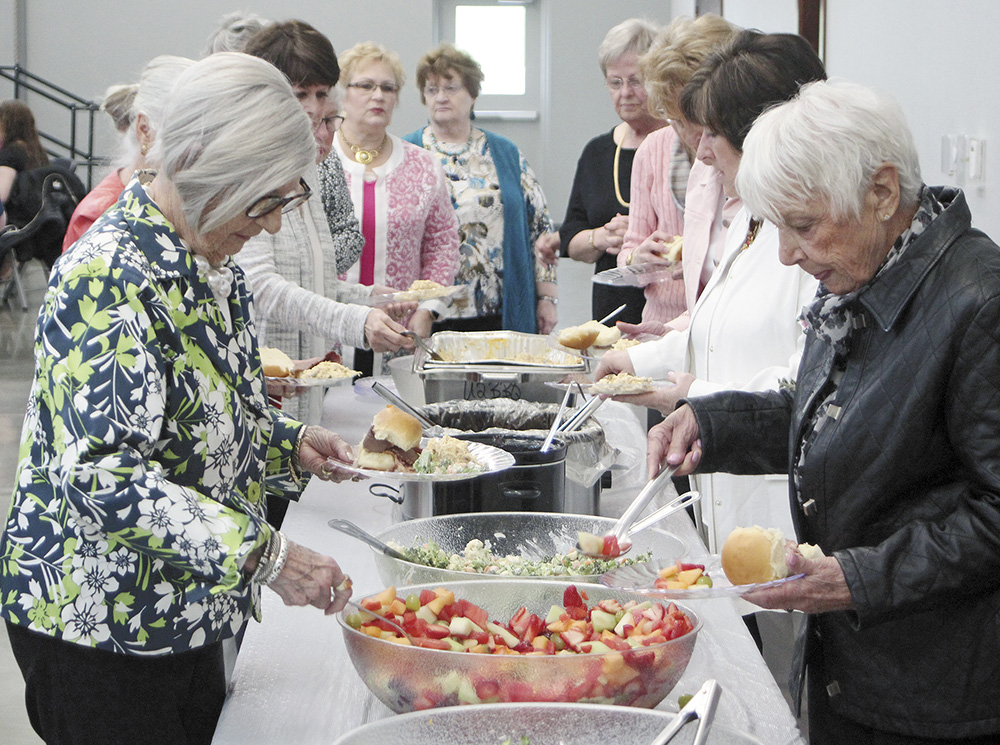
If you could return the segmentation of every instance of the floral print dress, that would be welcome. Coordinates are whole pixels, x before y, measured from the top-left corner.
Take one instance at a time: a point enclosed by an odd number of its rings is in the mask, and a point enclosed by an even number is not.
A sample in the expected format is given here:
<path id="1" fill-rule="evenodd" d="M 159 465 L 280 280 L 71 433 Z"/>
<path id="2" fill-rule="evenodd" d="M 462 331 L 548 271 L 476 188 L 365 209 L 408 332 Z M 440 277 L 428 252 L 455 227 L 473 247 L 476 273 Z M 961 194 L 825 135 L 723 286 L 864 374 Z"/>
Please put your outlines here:
<path id="1" fill-rule="evenodd" d="M 66 641 L 119 653 L 166 654 L 190 650 L 236 634 L 257 602 L 259 589 L 246 582 L 240 568 L 247 555 L 271 536 L 264 518 L 264 489 L 293 498 L 302 487 L 290 461 L 301 425 L 267 407 L 248 289 L 241 270 L 230 260 L 233 279 L 226 317 L 189 251 L 138 180 L 133 180 L 116 203 L 54 268 L 36 330 L 36 373 L 24 423 L 13 502 L 0 544 L 0 614 L 10 622 Z"/>

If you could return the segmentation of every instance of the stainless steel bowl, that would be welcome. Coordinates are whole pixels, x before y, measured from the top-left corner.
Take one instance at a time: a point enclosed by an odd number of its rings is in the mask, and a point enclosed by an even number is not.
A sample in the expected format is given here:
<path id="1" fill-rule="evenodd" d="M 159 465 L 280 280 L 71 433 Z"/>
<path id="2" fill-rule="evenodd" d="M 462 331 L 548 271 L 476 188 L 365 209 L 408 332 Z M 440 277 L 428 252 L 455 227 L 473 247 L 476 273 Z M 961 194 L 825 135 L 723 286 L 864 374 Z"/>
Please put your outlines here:
<path id="1" fill-rule="evenodd" d="M 370 745 L 374 743 L 405 743 L 409 745 L 499 745 L 509 738 L 512 745 L 519 745 L 521 736 L 528 736 L 531 745 L 609 745 L 648 745 L 675 715 L 668 712 L 628 707 L 555 703 L 490 704 L 473 707 L 455 707 L 398 715 L 362 726 L 336 740 L 332 745 Z M 719 724 L 713 724 L 706 745 L 763 745 L 762 740 Z M 691 745 L 697 724 L 688 724 L 672 741 L 670 745 Z"/>
<path id="2" fill-rule="evenodd" d="M 611 530 L 616 521 L 610 518 L 582 515 L 535 512 L 496 512 L 444 515 L 400 522 L 376 534 L 384 542 L 394 542 L 406 547 L 417 546 L 426 541 L 434 541 L 446 552 L 460 554 L 472 538 L 488 541 L 493 553 L 500 555 L 519 555 L 541 558 L 564 552 L 576 544 L 578 530 L 602 535 Z M 475 574 L 434 568 L 393 559 L 375 551 L 375 559 L 380 578 L 386 586 L 427 583 L 443 583 L 477 578 L 498 579 L 511 577 L 502 575 Z M 687 545 L 677 536 L 656 528 L 650 528 L 635 535 L 630 558 L 651 550 L 653 561 L 669 561 L 685 557 Z M 598 583 L 600 574 L 557 578 L 579 583 Z"/>
<path id="3" fill-rule="evenodd" d="M 374 695 L 395 712 L 469 704 L 521 701 L 613 704 L 653 708 L 669 694 L 687 668 L 701 625 L 699 617 L 685 605 L 675 603 L 691 620 L 695 629 L 681 637 L 659 644 L 618 652 L 554 655 L 501 655 L 446 651 L 399 644 L 364 634 L 348 625 L 345 618 L 355 611 L 350 608 L 338 614 L 348 652 L 357 672 Z M 498 579 L 447 583 L 448 590 L 486 610 L 491 619 L 506 622 L 522 606 L 543 617 L 552 605 L 562 605 L 566 583 L 553 581 Z M 603 599 L 647 601 L 643 595 L 589 585 L 584 588 L 591 606 Z M 398 597 L 436 588 L 439 583 L 396 588 Z"/>

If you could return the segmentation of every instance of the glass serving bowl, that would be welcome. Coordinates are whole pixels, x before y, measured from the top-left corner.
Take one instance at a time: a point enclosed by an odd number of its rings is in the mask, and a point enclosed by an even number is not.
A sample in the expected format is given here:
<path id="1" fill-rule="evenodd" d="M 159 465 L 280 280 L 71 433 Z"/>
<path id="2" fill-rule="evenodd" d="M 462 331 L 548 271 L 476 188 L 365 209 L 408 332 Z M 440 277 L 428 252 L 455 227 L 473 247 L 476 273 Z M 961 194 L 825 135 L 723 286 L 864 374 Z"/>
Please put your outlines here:
<path id="1" fill-rule="evenodd" d="M 469 541 L 477 538 L 488 543 L 493 553 L 501 556 L 518 555 L 539 559 L 565 552 L 576 544 L 578 530 L 603 535 L 613 529 L 616 519 L 595 516 L 536 512 L 494 512 L 444 515 L 405 521 L 391 526 L 376 534 L 383 542 L 399 544 L 405 548 L 415 547 L 426 541 L 433 541 L 447 553 L 461 553 Z M 435 568 L 391 558 L 374 550 L 376 566 L 385 586 L 428 583 L 447 583 L 475 578 L 493 579 L 514 578 L 510 575 L 473 573 Z M 633 547 L 627 558 L 634 558 L 646 552 L 652 552 L 652 560 L 669 562 L 684 558 L 688 547 L 679 537 L 653 526 L 633 536 Z M 600 573 L 584 575 L 543 577 L 577 583 L 600 583 Z M 532 575 L 516 575 L 522 579 L 537 578 Z"/>
<path id="2" fill-rule="evenodd" d="M 335 741 L 332 745 L 370 745 L 374 743 L 405 743 L 409 745 L 499 745 L 509 740 L 512 745 L 520 745 L 522 737 L 527 737 L 531 745 L 649 745 L 675 715 L 662 711 L 624 707 L 554 703 L 490 704 L 473 707 L 454 707 L 427 712 L 417 712 L 395 716 L 367 724 L 348 733 Z M 713 724 L 705 745 L 763 745 L 763 741 L 720 724 Z M 671 745 L 690 745 L 698 724 L 689 722 L 671 741 Z"/>
<path id="3" fill-rule="evenodd" d="M 675 603 L 692 620 L 693 631 L 664 643 L 627 650 L 585 654 L 529 655 L 483 654 L 439 650 L 398 644 L 359 632 L 347 624 L 346 617 L 356 612 L 349 607 L 338 615 L 349 655 L 359 676 L 380 701 L 397 713 L 464 704 L 519 702 L 557 702 L 610 704 L 652 708 L 665 698 L 677 683 L 688 665 L 702 623 L 687 606 Z M 505 624 L 522 605 L 544 618 L 552 605 L 562 605 L 566 582 L 547 580 L 497 579 L 447 583 L 446 588 L 487 611 L 491 619 Z M 648 601 L 640 594 L 592 585 L 579 588 L 589 607 L 604 599 Z M 396 588 L 398 598 L 439 587 L 440 583 Z"/>

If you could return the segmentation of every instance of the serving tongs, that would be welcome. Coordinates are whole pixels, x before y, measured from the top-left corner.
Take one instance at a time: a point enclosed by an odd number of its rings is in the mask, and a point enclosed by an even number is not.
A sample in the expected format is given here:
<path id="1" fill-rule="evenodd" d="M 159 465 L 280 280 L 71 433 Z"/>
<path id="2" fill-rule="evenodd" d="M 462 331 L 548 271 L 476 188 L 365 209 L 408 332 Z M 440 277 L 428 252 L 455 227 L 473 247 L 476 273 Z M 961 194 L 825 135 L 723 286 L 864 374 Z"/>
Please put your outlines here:
<path id="1" fill-rule="evenodd" d="M 421 424 L 423 428 L 430 428 L 436 426 L 435 423 L 430 420 L 420 412 L 394 393 L 387 387 L 378 381 L 373 379 L 371 387 L 374 392 L 381 397 L 398 408 L 416 418 Z"/>
<path id="2" fill-rule="evenodd" d="M 401 332 L 401 335 L 406 336 L 412 339 L 417 347 L 426 353 L 431 360 L 439 362 L 445 362 L 446 360 L 437 352 L 420 336 L 416 333 L 410 330 Z"/>
<path id="3" fill-rule="evenodd" d="M 335 518 L 328 521 L 328 526 L 345 534 L 358 539 L 364 542 L 391 558 L 412 563 L 417 563 L 412 561 L 399 551 L 395 549 L 353 523 L 344 519 Z"/>
<path id="4" fill-rule="evenodd" d="M 665 745 L 672 740 L 675 736 L 685 725 L 694 720 L 698 719 L 698 727 L 691 745 L 703 745 L 706 741 L 722 689 L 715 679 L 709 679 L 680 711 L 670 724 L 649 745 Z"/>

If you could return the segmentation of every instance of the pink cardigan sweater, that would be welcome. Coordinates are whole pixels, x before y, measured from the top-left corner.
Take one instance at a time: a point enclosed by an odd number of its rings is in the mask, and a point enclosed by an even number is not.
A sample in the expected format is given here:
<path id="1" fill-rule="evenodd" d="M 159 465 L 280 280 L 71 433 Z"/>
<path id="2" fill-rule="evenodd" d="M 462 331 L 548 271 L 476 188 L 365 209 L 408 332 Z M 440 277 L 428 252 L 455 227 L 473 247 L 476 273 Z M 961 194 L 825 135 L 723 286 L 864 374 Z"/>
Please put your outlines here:
<path id="1" fill-rule="evenodd" d="M 667 126 L 650 133 L 639 146 L 634 157 L 630 190 L 629 227 L 623 240 L 623 247 L 618 256 L 618 265 L 623 266 L 634 249 L 656 230 L 672 235 L 682 235 L 684 226 L 682 209 L 675 199 L 670 187 L 669 167 L 676 134 L 672 127 Z M 642 316 L 643 320 L 658 320 L 665 323 L 685 312 L 685 289 L 683 280 L 668 279 L 646 286 L 645 291 L 646 302 Z"/>

